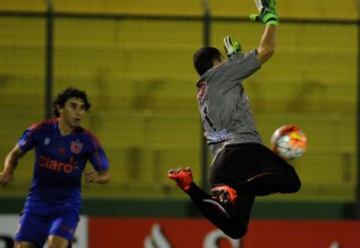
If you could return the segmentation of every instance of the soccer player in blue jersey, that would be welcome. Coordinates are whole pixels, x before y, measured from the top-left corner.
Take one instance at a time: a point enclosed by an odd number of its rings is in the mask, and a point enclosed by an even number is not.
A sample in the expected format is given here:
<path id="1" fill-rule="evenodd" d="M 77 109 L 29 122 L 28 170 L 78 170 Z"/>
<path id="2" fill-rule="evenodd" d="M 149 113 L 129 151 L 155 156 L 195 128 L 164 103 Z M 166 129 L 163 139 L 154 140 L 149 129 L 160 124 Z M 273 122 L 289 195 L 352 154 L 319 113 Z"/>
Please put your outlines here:
<path id="1" fill-rule="evenodd" d="M 181 168 L 169 171 L 168 177 L 176 182 L 181 189 L 188 194 L 195 205 L 205 217 L 229 236 L 235 239 L 241 238 L 247 231 L 250 215 L 255 197 L 275 193 L 290 193 L 297 192 L 301 186 L 301 182 L 294 168 L 286 161 L 264 145 L 256 127 L 244 86 L 242 81 L 257 71 L 266 62 L 273 56 L 276 45 L 278 19 L 275 0 L 255 0 L 260 14 L 254 18 L 259 20 L 266 25 L 257 48 L 247 52 L 240 52 L 239 47 L 232 43 L 230 37 L 225 37 L 224 42 L 228 59 L 224 60 L 218 48 L 210 47 L 201 48 L 194 53 L 194 66 L 200 77 L 196 84 L 198 89 L 197 96 L 199 109 L 208 145 L 214 156 L 210 171 L 211 194 L 206 193 L 193 182 L 191 168 Z"/>
<path id="2" fill-rule="evenodd" d="M 35 158 L 32 182 L 19 223 L 19 227 L 15 237 L 16 243 L 15 248 L 27 248 L 42 247 L 47 242 L 48 248 L 70 248 L 79 219 L 81 199 L 81 179 L 87 161 L 91 162 L 93 168 L 84 172 L 85 182 L 90 183 L 104 184 L 110 181 L 109 163 L 104 151 L 96 137 L 80 126 L 82 119 L 91 106 L 85 92 L 74 88 L 68 88 L 58 94 L 53 106 L 56 118 L 44 121 L 33 125 L 25 131 L 19 141 L 6 157 L 4 167 L 0 175 L 0 185 L 5 186 L 12 180 L 16 167 L 20 159 L 31 149 L 35 149 Z"/>

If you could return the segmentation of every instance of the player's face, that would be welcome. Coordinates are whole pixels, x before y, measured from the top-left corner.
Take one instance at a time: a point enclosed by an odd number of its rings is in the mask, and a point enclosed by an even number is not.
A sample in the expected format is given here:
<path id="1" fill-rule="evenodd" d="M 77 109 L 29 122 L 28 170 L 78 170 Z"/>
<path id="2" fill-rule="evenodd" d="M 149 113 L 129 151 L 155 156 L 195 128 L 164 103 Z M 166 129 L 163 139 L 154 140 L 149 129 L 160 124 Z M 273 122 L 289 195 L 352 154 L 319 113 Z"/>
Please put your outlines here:
<path id="1" fill-rule="evenodd" d="M 69 127 L 74 128 L 80 126 L 81 122 L 82 119 L 86 111 L 85 108 L 85 104 L 82 99 L 78 98 L 70 98 L 65 102 L 64 107 L 59 109 L 60 114 L 60 118 L 62 118 Z"/>

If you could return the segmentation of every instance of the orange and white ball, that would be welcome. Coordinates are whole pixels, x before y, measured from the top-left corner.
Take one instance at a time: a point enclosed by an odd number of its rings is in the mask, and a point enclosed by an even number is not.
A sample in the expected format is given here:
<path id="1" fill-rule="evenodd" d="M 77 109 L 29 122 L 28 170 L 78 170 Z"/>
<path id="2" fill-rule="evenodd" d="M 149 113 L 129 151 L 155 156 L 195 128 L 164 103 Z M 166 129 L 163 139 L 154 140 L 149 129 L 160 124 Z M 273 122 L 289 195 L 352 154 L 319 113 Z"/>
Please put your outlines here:
<path id="1" fill-rule="evenodd" d="M 271 138 L 271 146 L 272 150 L 280 156 L 286 159 L 296 159 L 301 157 L 305 152 L 307 148 L 307 137 L 298 126 L 294 125 L 284 125 L 277 129 L 276 129 Z"/>

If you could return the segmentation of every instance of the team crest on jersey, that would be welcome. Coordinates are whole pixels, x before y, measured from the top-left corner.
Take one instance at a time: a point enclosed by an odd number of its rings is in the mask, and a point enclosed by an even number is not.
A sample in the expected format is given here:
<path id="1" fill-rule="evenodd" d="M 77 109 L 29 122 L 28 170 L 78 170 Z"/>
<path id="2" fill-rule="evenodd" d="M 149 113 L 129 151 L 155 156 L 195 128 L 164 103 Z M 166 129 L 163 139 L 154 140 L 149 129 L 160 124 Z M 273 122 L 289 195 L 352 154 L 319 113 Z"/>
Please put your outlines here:
<path id="1" fill-rule="evenodd" d="M 71 142 L 71 146 L 70 148 L 73 153 L 76 154 L 80 153 L 83 147 L 83 143 L 80 143 L 79 140 L 75 140 L 77 141 L 73 141 Z"/>

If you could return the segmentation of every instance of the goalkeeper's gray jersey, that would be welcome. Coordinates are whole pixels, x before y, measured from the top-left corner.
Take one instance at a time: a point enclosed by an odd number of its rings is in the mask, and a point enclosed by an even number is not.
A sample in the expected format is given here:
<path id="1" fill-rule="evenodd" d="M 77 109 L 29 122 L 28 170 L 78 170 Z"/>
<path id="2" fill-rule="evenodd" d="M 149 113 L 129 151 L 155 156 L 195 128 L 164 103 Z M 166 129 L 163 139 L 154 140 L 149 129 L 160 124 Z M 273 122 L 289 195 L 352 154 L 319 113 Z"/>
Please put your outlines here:
<path id="1" fill-rule="evenodd" d="M 261 67 L 260 63 L 257 58 L 256 50 L 249 52 L 230 59 L 222 64 L 207 71 L 197 82 L 198 90 L 197 99 L 204 129 L 204 134 L 212 151 L 216 151 L 223 142 L 232 144 L 237 143 L 263 143 L 258 132 L 257 132 L 253 116 L 250 110 L 248 99 L 243 86 L 242 81 Z"/>

